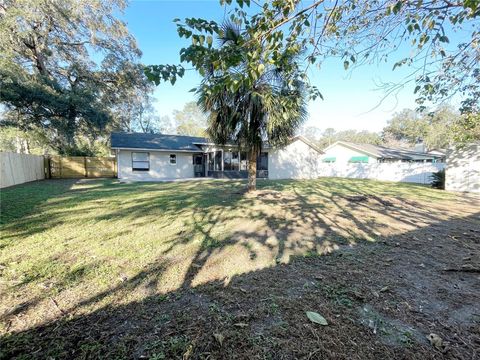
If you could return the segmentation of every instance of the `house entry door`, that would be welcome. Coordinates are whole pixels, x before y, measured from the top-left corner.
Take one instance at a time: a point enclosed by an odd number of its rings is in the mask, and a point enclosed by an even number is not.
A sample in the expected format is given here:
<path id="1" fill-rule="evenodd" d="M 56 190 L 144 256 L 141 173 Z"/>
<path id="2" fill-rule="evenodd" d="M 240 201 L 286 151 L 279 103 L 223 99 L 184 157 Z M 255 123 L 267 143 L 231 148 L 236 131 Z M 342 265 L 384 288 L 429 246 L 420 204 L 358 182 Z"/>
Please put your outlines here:
<path id="1" fill-rule="evenodd" d="M 194 175 L 196 177 L 205 177 L 205 168 L 204 155 L 202 154 L 195 154 L 193 155 Z"/>

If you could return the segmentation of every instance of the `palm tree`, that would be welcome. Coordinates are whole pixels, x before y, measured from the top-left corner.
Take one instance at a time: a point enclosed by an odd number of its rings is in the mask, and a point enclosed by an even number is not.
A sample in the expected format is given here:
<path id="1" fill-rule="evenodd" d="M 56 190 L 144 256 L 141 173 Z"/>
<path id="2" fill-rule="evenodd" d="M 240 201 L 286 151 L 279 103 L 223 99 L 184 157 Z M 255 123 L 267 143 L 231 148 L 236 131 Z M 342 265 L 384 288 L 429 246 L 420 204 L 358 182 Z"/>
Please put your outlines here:
<path id="1" fill-rule="evenodd" d="M 299 70 L 294 52 L 283 52 L 282 67 L 270 66 L 267 61 L 253 63 L 249 57 L 253 46 L 258 46 L 259 42 L 243 33 L 234 24 L 228 23 L 223 25 L 223 33 L 220 39 L 221 51 L 234 59 L 231 66 L 219 69 L 207 61 L 205 63 L 203 80 L 197 91 L 198 103 L 204 112 L 208 114 L 208 124 L 207 133 L 214 142 L 222 145 L 232 142 L 248 153 L 248 191 L 256 190 L 256 176 L 257 158 L 265 144 L 272 146 L 281 146 L 287 144 L 298 128 L 305 120 L 307 115 L 306 96 L 306 88 Z M 253 82 L 248 75 L 253 65 L 259 74 Z"/>

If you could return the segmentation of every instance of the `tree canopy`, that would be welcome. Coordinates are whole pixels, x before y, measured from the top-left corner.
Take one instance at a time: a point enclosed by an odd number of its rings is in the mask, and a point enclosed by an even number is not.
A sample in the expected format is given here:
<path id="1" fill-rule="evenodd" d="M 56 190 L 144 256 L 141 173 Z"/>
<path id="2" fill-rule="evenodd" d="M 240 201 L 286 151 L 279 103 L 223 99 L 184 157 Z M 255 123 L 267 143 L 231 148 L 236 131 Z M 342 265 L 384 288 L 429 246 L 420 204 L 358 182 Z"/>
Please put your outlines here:
<path id="1" fill-rule="evenodd" d="M 124 23 L 113 15 L 125 7 L 125 2 L 121 0 L 87 0 L 80 2 L 72 0 L 57 1 L 15 0 L 5 0 L 0 6 L 0 97 L 7 110 L 16 116 L 4 116 L 1 125 L 42 132 L 48 139 L 52 147 L 60 153 L 75 153 L 79 151 L 81 138 L 91 142 L 103 135 L 105 130 L 121 126 L 121 119 L 115 124 L 116 116 L 124 111 L 125 103 L 134 97 L 134 93 L 147 91 L 149 84 L 145 81 L 143 66 L 138 63 L 140 53 L 133 38 L 129 33 Z"/>
<path id="2" fill-rule="evenodd" d="M 176 123 L 176 133 L 180 135 L 200 136 L 205 136 L 207 132 L 205 132 L 207 125 L 207 116 L 199 107 L 195 102 L 187 102 L 184 106 L 182 110 L 174 110 L 173 113 L 174 119 Z"/>
<path id="3" fill-rule="evenodd" d="M 479 0 L 464 0 L 453 2 L 445 0 L 355 0 L 303 2 L 299 0 L 281 1 L 219 0 L 222 5 L 237 5 L 230 13 L 232 21 L 255 31 L 256 40 L 262 43 L 262 49 L 249 50 L 250 59 L 259 60 L 262 52 L 268 53 L 273 64 L 281 65 L 282 59 L 281 53 L 284 46 L 295 51 L 305 48 L 304 58 L 311 64 L 321 65 L 324 60 L 332 57 L 339 58 L 346 70 L 367 63 L 379 63 L 394 61 L 393 69 L 409 66 L 409 74 L 402 82 L 385 85 L 387 94 L 394 93 L 409 83 L 415 83 L 417 101 L 421 108 L 429 101 L 440 101 L 458 94 L 462 97 L 461 112 L 477 112 L 480 101 L 480 31 L 479 26 L 480 4 Z M 190 62 L 192 54 L 197 52 L 195 46 L 211 45 L 212 38 L 208 34 L 218 33 L 222 30 L 217 23 L 202 19 L 185 19 L 184 24 L 178 19 L 178 35 L 193 39 L 193 46 L 181 50 L 181 61 Z M 153 81 L 170 80 L 173 84 L 179 76 L 183 76 L 185 68 L 181 65 L 148 66 L 147 72 Z M 255 73 L 253 66 L 249 71 L 249 78 L 254 79 Z M 232 87 L 237 83 L 232 78 Z M 195 31 L 207 32 L 201 35 Z M 250 7 L 248 12 L 243 8 Z"/>
<path id="4" fill-rule="evenodd" d="M 413 147 L 418 141 L 422 141 L 428 149 L 440 148 L 444 149 L 453 144 L 454 135 L 452 126 L 461 119 L 460 114 L 449 107 L 443 106 L 434 111 L 429 113 L 420 113 L 411 109 L 405 109 L 395 114 L 388 122 L 382 133 L 383 141 L 387 146 Z"/>
<path id="5" fill-rule="evenodd" d="M 315 127 L 310 126 L 303 129 L 301 133 L 308 137 L 322 149 L 338 141 L 342 141 L 413 149 L 418 142 L 422 142 L 427 150 L 436 149 L 445 149 L 458 143 L 464 143 L 480 140 L 480 124 L 479 117 L 472 114 L 462 114 L 448 106 L 441 106 L 430 112 L 420 112 L 416 110 L 406 108 L 394 114 L 387 122 L 381 133 L 366 131 L 349 130 L 337 131 L 332 128 L 328 128 L 323 131 Z"/>
<path id="6" fill-rule="evenodd" d="M 337 141 L 342 141 L 369 144 L 379 145 L 383 142 L 380 134 L 364 130 L 356 131 L 358 130 L 347 130 L 337 131 L 332 128 L 328 128 L 322 131 L 313 127 L 303 129 L 302 134 L 309 139 L 316 143 L 319 148 L 323 149 L 336 142 Z"/>

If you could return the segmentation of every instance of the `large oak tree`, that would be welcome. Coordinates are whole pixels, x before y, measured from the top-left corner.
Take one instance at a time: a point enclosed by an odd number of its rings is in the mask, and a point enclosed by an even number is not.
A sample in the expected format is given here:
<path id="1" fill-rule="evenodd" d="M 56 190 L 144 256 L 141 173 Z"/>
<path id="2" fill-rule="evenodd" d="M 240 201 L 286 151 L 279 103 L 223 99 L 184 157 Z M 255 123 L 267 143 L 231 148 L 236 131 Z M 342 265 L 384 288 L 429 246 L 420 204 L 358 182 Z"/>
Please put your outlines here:
<path id="1" fill-rule="evenodd" d="M 49 138 L 51 146 L 60 153 L 71 154 L 79 151 L 78 138 L 82 137 L 92 141 L 104 134 L 105 130 L 114 127 L 121 127 L 121 119 L 117 116 L 125 112 L 125 103 L 134 102 L 136 94 L 147 92 L 149 86 L 144 77 L 142 65 L 138 64 L 139 51 L 125 24 L 114 16 L 126 6 L 123 0 L 84 0 L 80 2 L 72 0 L 5 0 L 0 5 L 0 98 L 2 103 L 14 116 L 4 116 L 1 126 L 14 126 L 24 130 L 40 131 Z"/>

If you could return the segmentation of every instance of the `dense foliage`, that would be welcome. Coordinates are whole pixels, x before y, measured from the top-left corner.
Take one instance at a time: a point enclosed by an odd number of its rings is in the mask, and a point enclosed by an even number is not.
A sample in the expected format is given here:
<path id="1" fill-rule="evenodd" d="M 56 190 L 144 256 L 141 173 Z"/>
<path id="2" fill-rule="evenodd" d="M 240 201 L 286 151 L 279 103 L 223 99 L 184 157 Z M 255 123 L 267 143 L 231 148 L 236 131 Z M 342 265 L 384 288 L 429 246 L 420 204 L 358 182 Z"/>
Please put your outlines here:
<path id="1" fill-rule="evenodd" d="M 437 172 L 431 174 L 431 185 L 433 188 L 444 189 L 445 189 L 445 169 L 443 169 Z"/>
<path id="2" fill-rule="evenodd" d="M 435 111 L 427 113 L 418 112 L 410 109 L 405 109 L 397 113 L 387 122 L 387 126 L 383 129 L 382 136 L 384 143 L 395 146 L 403 146 L 410 147 L 414 146 L 417 142 L 422 141 L 428 149 L 444 149 L 453 144 L 453 133 L 452 128 L 454 123 L 458 121 L 462 117 L 459 113 L 448 107 L 440 107 Z"/>
<path id="3" fill-rule="evenodd" d="M 150 86 L 143 76 L 143 67 L 137 62 L 140 54 L 133 37 L 129 34 L 125 24 L 113 15 L 124 8 L 125 4 L 122 0 L 111 0 L 107 1 L 87 0 L 80 2 L 69 0 L 61 1 L 5 0 L 0 5 L 0 98 L 7 111 L 1 122 L 1 126 L 12 126 L 25 131 L 40 133 L 54 150 L 62 154 L 82 153 L 82 142 L 93 148 L 93 144 L 111 128 L 124 128 L 124 117 L 128 118 Z"/>
<path id="4" fill-rule="evenodd" d="M 173 113 L 174 119 L 176 126 L 175 132 L 180 135 L 201 136 L 199 137 L 206 136 L 207 116 L 200 108 L 195 102 L 189 102 L 184 105 L 183 110 L 174 110 Z"/>

